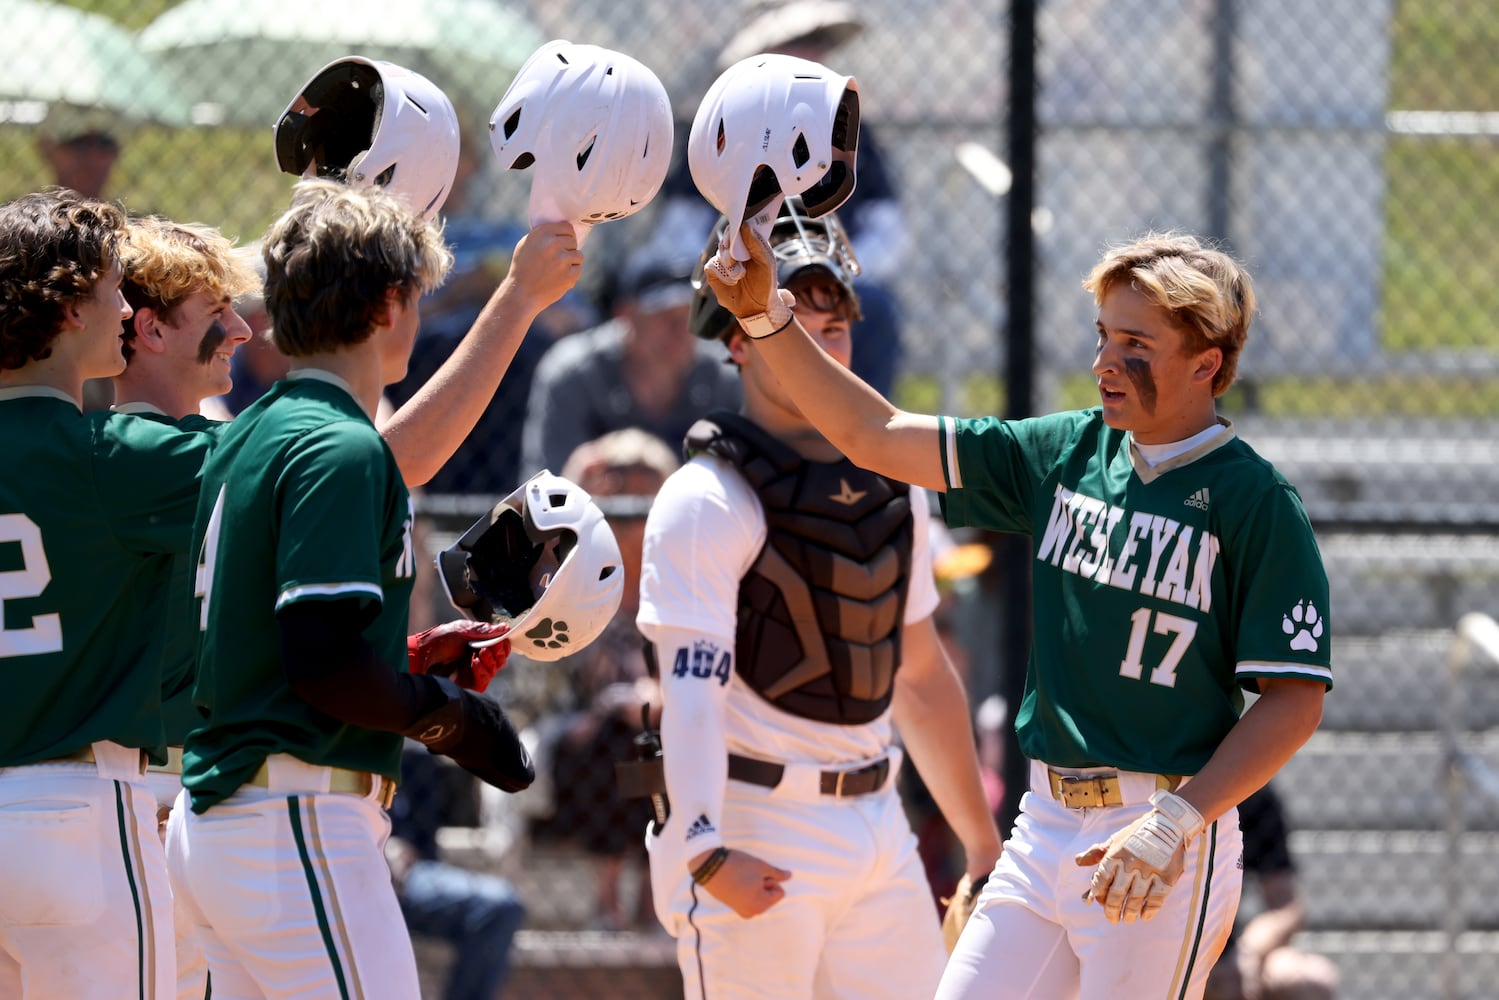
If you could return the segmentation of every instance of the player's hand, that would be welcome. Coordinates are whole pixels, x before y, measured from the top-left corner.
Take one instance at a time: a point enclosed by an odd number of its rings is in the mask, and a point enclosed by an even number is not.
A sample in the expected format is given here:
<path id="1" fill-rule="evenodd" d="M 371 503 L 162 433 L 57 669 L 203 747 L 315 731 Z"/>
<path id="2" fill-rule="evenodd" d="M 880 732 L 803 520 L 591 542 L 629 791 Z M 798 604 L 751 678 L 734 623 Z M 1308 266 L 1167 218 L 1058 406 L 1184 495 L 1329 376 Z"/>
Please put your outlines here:
<path id="1" fill-rule="evenodd" d="M 732 909 L 742 918 L 752 918 L 764 912 L 784 897 L 785 891 L 781 883 L 791 878 L 791 871 L 768 864 L 752 854 L 731 849 L 722 866 L 702 888 Z M 706 853 L 694 860 L 700 864 Z"/>
<path id="2" fill-rule="evenodd" d="M 511 647 L 507 636 L 509 625 L 457 620 L 444 623 L 408 637 L 408 669 L 410 673 L 449 677 L 463 687 L 476 691 L 485 691 L 494 675 L 505 666 Z"/>
<path id="3" fill-rule="evenodd" d="M 1152 800 L 1156 807 L 1106 840 L 1075 856 L 1078 866 L 1095 866 L 1089 889 L 1083 896 L 1085 901 L 1097 901 L 1103 906 L 1106 918 L 1112 923 L 1152 919 L 1160 912 L 1169 891 L 1184 872 L 1186 845 L 1202 830 L 1203 822 L 1197 811 L 1178 796 L 1158 791 Z"/>
<path id="4" fill-rule="evenodd" d="M 584 257 L 570 222 L 543 223 L 530 230 L 516 245 L 508 273 L 500 289 L 510 289 L 509 294 L 520 296 L 532 311 L 538 312 L 556 302 L 575 285 L 580 275 Z"/>
<path id="5" fill-rule="evenodd" d="M 791 319 L 795 298 L 790 292 L 779 289 L 774 255 L 765 237 L 746 223 L 741 228 L 741 234 L 750 252 L 750 260 L 743 262 L 734 260 L 723 245 L 705 267 L 705 277 L 720 305 L 739 319 L 746 333 L 752 337 L 764 336 L 783 328 Z"/>

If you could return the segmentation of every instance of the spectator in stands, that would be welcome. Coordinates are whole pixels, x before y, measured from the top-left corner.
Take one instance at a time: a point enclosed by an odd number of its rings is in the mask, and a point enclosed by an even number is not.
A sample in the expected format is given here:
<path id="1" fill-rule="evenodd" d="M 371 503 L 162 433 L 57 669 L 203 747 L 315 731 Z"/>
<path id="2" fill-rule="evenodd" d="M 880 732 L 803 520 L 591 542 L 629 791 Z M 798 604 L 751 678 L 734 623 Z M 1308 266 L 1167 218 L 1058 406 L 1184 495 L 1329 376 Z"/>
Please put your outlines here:
<path id="1" fill-rule="evenodd" d="M 461 790 L 474 791 L 474 779 L 410 740 L 402 754 L 402 782 L 390 809 L 391 833 L 385 849 L 403 916 L 411 933 L 448 941 L 455 951 L 442 1000 L 495 1000 L 509 976 L 514 939 L 527 913 L 512 884 L 498 876 L 445 863 L 439 859 L 437 832 L 443 825 L 459 825 L 464 807 L 460 798 Z"/>
<path id="2" fill-rule="evenodd" d="M 1271 787 L 1267 785 L 1238 806 L 1244 842 L 1243 867 L 1255 880 L 1264 907 L 1250 919 L 1236 924 L 1229 943 L 1209 977 L 1204 1000 L 1335 1000 L 1340 983 L 1337 966 L 1324 956 L 1300 950 L 1293 946 L 1294 935 L 1304 926 L 1305 912 L 1297 887 L 1294 862 L 1290 854 L 1286 823 L 1279 799 Z"/>
<path id="3" fill-rule="evenodd" d="M 894 289 L 909 237 L 894 175 L 867 119 L 861 123 L 857 161 L 857 187 L 838 212 L 863 270 L 854 283 L 863 316 L 853 326 L 852 370 L 883 395 L 890 396 L 903 357 L 900 308 Z M 854 4 L 839 0 L 746 0 L 740 28 L 719 54 L 717 65 L 720 71 L 749 56 L 766 51 L 812 60 L 846 73 L 833 59 L 842 46 L 862 33 L 865 24 Z M 660 231 L 677 240 L 701 241 L 717 220 L 717 214 L 697 191 L 689 172 L 683 141 L 679 160 L 660 192 Z"/>
<path id="4" fill-rule="evenodd" d="M 540 361 L 532 384 L 523 434 L 522 469 L 560 469 L 577 447 L 610 432 L 636 426 L 657 436 L 674 454 L 694 420 L 714 409 L 738 409 L 741 387 L 720 346 L 695 339 L 688 327 L 688 305 L 693 293 L 689 278 L 704 239 L 713 226 L 711 220 L 693 237 L 691 250 L 668 250 L 656 242 L 627 259 L 619 282 L 621 289 L 612 319 L 591 330 L 568 337 L 553 345 Z"/>
<path id="5" fill-rule="evenodd" d="M 54 105 L 36 131 L 37 154 L 47 165 L 56 184 L 72 189 L 90 198 L 102 198 L 121 152 L 121 145 L 115 130 L 115 115 L 100 109 L 75 108 L 67 105 Z"/>
<path id="6" fill-rule="evenodd" d="M 625 573 L 624 599 L 608 630 L 587 649 L 566 661 L 579 707 L 559 729 L 552 773 L 556 798 L 555 833 L 574 838 L 596 860 L 597 924 L 603 929 L 625 929 L 635 925 L 654 926 L 644 847 L 639 833 L 651 816 L 646 801 L 620 799 L 614 784 L 613 762 L 633 758 L 633 738 L 641 731 L 642 707 L 649 704 L 653 722 L 659 718 L 659 693 L 644 656 L 644 641 L 635 627 L 644 518 L 655 492 L 678 464 L 673 451 L 654 436 L 636 428 L 612 432 L 578 447 L 560 472 L 592 494 L 607 515 L 619 544 Z M 634 864 L 641 890 L 632 913 L 626 911 L 621 886 L 627 865 Z"/>

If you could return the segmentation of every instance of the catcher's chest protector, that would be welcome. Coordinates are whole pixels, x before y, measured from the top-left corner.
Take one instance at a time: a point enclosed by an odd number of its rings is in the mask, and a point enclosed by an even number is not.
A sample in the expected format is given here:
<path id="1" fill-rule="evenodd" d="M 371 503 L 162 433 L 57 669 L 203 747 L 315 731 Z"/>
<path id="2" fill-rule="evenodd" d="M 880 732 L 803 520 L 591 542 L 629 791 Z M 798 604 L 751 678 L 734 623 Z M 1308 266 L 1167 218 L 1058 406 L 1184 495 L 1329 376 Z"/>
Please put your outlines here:
<path id="1" fill-rule="evenodd" d="M 889 705 L 900 656 L 901 632 L 910 573 L 913 533 L 909 486 L 859 468 L 844 458 L 834 463 L 811 463 L 746 419 L 730 413 L 714 413 L 696 423 L 686 436 L 688 453 L 707 452 L 734 464 L 761 499 L 767 522 L 767 543 L 740 584 L 737 609 L 736 670 L 752 689 L 782 710 L 817 722 L 862 725 L 880 716 Z"/>

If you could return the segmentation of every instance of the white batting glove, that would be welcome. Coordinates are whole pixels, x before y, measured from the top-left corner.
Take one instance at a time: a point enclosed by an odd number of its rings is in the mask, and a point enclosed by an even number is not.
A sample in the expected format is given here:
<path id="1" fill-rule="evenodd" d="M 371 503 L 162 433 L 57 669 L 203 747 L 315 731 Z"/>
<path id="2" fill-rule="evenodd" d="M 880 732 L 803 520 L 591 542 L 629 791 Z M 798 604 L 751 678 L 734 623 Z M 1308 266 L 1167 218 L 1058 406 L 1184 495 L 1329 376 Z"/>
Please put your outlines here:
<path id="1" fill-rule="evenodd" d="M 720 305 L 737 317 L 742 328 L 750 338 L 761 338 L 784 329 L 791 321 L 795 298 L 790 292 L 779 289 L 774 254 L 766 238 L 746 223 L 740 231 L 750 252 L 750 260 L 741 262 L 734 259 L 724 243 L 705 266 L 705 277 Z"/>
<path id="2" fill-rule="evenodd" d="M 1103 906 L 1106 918 L 1112 923 L 1152 919 L 1160 912 L 1168 892 L 1184 872 L 1186 847 L 1204 828 L 1204 820 L 1194 807 L 1176 795 L 1162 790 L 1151 796 L 1152 811 L 1116 833 L 1105 843 L 1097 844 L 1074 858 L 1079 866 L 1096 865 L 1085 901 L 1097 901 Z"/>

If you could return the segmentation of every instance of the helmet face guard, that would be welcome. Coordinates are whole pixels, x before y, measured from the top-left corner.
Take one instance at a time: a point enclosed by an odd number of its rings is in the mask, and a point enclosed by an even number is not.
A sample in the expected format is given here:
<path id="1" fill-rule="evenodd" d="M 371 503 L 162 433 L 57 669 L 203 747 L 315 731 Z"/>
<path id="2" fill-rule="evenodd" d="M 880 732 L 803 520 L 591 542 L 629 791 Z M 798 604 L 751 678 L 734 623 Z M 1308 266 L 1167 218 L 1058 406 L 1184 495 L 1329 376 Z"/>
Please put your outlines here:
<path id="1" fill-rule="evenodd" d="M 624 573 L 617 542 L 601 511 L 584 490 L 569 481 L 543 470 L 510 494 L 437 556 L 438 572 L 451 604 L 462 614 L 475 620 L 510 624 L 512 649 L 532 659 L 550 662 L 582 649 L 601 633 L 617 611 L 623 595 Z"/>
<path id="2" fill-rule="evenodd" d="M 371 184 L 388 189 L 429 220 L 436 215 L 450 192 L 456 176 L 460 141 L 456 113 L 448 97 L 422 75 L 388 62 L 351 56 L 329 63 L 309 80 L 279 119 L 275 129 L 275 151 L 279 170 L 301 176 L 335 177 L 353 184 Z"/>
<path id="3" fill-rule="evenodd" d="M 698 109 L 689 139 L 689 166 L 698 191 L 729 220 L 724 244 L 738 261 L 749 258 L 738 227 L 746 221 L 767 237 L 783 198 L 800 194 L 806 215 L 815 218 L 837 209 L 854 190 L 860 109 L 857 82 L 815 62 L 786 55 L 764 54 L 740 61 L 724 72 L 708 91 Z"/>
<path id="4" fill-rule="evenodd" d="M 844 227 L 835 213 L 814 218 L 804 209 L 802 197 L 794 196 L 785 199 L 768 236 L 776 263 L 778 284 L 783 288 L 808 271 L 821 272 L 832 278 L 857 302 L 853 281 L 862 271 Z M 708 340 L 723 339 L 738 328 L 735 317 L 720 306 L 705 279 L 706 265 L 722 244 L 729 221 L 720 216 L 691 276 L 694 295 L 689 311 L 689 327 L 696 336 Z"/>

